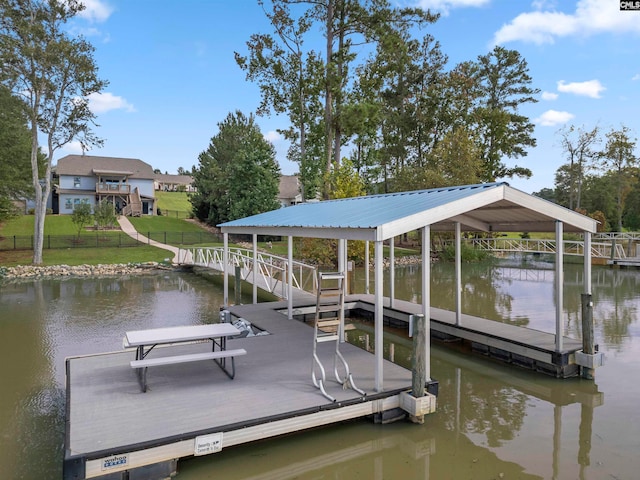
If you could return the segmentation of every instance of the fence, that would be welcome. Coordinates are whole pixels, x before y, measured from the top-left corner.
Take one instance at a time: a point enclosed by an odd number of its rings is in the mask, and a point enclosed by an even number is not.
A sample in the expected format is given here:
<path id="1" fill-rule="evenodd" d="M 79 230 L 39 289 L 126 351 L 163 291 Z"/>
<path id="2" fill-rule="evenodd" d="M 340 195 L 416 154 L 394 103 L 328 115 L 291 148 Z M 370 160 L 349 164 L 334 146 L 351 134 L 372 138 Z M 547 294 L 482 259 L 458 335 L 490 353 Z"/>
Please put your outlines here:
<path id="1" fill-rule="evenodd" d="M 43 241 L 43 249 L 95 248 L 126 247 L 135 247 L 148 243 L 140 238 L 144 236 L 155 241 L 172 245 L 198 245 L 216 243 L 222 243 L 222 236 L 203 231 L 201 232 L 150 232 L 138 234 L 140 240 L 120 232 L 107 232 L 85 233 L 79 235 L 45 235 Z M 12 236 L 0 237 L 0 251 L 21 250 L 32 250 L 34 243 L 34 235 L 24 235 L 20 236 Z"/>
<path id="2" fill-rule="evenodd" d="M 188 211 L 178 210 L 171 210 L 162 208 L 158 208 L 158 215 L 166 217 L 183 219 L 187 219 L 192 217 L 192 212 Z"/>

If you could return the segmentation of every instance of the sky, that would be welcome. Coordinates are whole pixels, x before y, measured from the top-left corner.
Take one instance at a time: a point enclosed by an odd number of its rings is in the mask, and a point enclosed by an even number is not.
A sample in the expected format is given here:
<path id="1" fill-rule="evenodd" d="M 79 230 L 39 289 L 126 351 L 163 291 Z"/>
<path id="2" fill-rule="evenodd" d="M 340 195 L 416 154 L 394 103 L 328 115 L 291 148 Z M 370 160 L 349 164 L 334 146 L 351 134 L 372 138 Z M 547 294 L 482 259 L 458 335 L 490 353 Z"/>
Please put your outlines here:
<path id="1" fill-rule="evenodd" d="M 258 86 L 245 80 L 245 74 L 234 61 L 234 51 L 247 55 L 246 42 L 253 33 L 273 33 L 257 0 L 84 0 L 86 10 L 68 26 L 72 34 L 82 34 L 93 44 L 100 77 L 110 82 L 103 92 L 88 99 L 99 124 L 93 131 L 105 141 L 103 148 L 94 148 L 86 154 L 140 159 L 165 173 L 176 173 L 179 167 L 190 170 L 218 130 L 218 125 L 229 113 L 240 109 L 245 115 L 255 111 L 261 101 Z M 539 89 L 538 102 L 520 109 L 535 125 L 536 147 L 529 149 L 526 157 L 504 160 L 509 166 L 518 165 L 533 170 L 531 179 L 503 179 L 514 187 L 530 194 L 554 186 L 554 173 L 565 161 L 558 131 L 571 125 L 588 130 L 598 126 L 605 132 L 627 126 L 635 139 L 640 133 L 640 11 L 620 11 L 620 0 L 391 0 L 394 5 L 422 7 L 441 14 L 440 20 L 424 29 L 440 42 L 442 52 L 448 56 L 447 69 L 487 54 L 497 45 L 518 51 L 528 64 L 533 88 Z M 286 160 L 287 143 L 275 130 L 289 126 L 283 116 L 256 117 L 262 133 L 275 146 L 282 174 L 297 174 L 297 164 Z M 74 142 L 57 152 L 56 158 L 81 151 Z M 318 30 L 318 50 L 322 50 L 322 38 Z"/>

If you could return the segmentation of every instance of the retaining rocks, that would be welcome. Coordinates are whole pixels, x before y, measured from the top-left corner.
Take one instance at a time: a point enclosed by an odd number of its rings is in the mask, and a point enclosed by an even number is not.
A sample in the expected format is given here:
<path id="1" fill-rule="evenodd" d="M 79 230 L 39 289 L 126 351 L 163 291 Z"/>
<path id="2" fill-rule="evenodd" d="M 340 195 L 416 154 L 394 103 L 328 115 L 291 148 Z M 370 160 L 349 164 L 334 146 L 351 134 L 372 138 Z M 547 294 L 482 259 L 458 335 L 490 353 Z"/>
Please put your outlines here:
<path id="1" fill-rule="evenodd" d="M 155 269 L 166 269 L 166 267 L 155 262 L 148 262 L 140 264 L 107 264 L 70 266 L 66 265 L 42 266 L 27 265 L 12 267 L 0 267 L 0 278 L 9 279 L 28 279 L 48 277 L 68 277 L 117 276 L 143 273 Z"/>

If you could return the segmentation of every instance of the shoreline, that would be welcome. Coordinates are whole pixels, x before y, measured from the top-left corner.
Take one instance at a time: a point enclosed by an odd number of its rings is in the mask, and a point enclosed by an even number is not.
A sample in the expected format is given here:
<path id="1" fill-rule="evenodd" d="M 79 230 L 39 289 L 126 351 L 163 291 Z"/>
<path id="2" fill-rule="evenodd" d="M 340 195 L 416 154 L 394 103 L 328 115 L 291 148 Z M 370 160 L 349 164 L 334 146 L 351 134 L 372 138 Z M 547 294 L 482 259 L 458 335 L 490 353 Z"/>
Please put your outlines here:
<path id="1" fill-rule="evenodd" d="M 155 262 L 146 262 L 144 263 L 118 264 L 101 264 L 93 265 L 85 264 L 72 266 L 66 265 L 52 265 L 48 266 L 34 265 L 21 265 L 14 267 L 0 267 L 0 282 L 4 280 L 29 279 L 76 277 L 115 276 L 134 274 L 148 273 L 155 270 L 173 270 L 174 267 L 169 266 Z"/>

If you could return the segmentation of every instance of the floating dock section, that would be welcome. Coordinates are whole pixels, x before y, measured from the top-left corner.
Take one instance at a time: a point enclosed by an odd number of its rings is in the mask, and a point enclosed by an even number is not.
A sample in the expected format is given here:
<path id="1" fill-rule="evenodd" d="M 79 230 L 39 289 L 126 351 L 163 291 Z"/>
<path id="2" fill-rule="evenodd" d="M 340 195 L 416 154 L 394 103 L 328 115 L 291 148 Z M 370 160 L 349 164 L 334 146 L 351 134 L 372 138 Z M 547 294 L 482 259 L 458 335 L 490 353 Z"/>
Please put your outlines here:
<path id="1" fill-rule="evenodd" d="M 154 369 L 149 376 L 147 393 L 140 392 L 135 371 L 129 366 L 136 353 L 131 350 L 69 358 L 66 362 L 67 398 L 64 479 L 143 480 L 168 477 L 176 472 L 177 459 L 198 455 L 213 454 L 225 448 L 367 416 L 382 423 L 407 416 L 412 404 L 406 400 L 412 384 L 412 372 L 388 361 L 384 362 L 385 391 L 375 392 L 375 356 L 346 342 L 340 348 L 359 387 L 366 395 L 344 387 L 329 376 L 325 388 L 337 401 L 331 402 L 314 386 L 311 378 L 313 330 L 309 325 L 288 318 L 278 311 L 287 303 L 277 302 L 232 307 L 232 316 L 245 318 L 269 334 L 242 338 L 228 338 L 227 348 L 244 348 L 248 353 L 236 359 L 236 377 L 231 381 L 213 361 L 172 365 Z M 428 395 L 420 404 L 422 414 L 435 412 L 435 395 Z M 193 351 L 210 348 L 210 343 L 156 348 Z M 333 350 L 320 348 L 318 354 L 332 361 Z"/>

